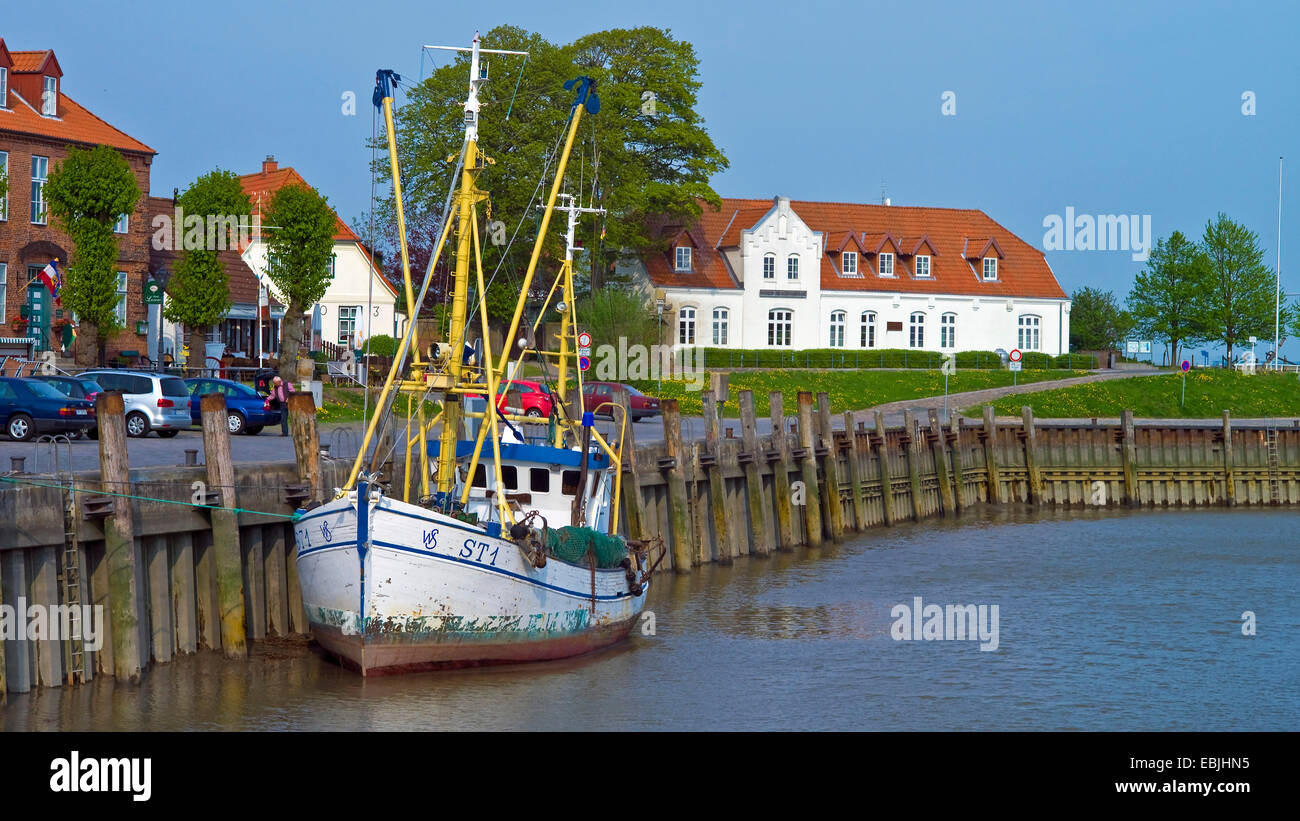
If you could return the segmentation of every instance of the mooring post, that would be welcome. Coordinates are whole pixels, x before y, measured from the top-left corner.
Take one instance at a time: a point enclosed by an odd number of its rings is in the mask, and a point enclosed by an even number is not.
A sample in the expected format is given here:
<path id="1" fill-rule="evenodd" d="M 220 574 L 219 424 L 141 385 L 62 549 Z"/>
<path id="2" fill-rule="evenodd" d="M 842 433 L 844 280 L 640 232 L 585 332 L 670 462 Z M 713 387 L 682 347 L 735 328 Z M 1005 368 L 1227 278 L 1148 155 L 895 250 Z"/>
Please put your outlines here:
<path id="1" fill-rule="evenodd" d="M 797 543 L 793 523 L 790 474 L 792 467 L 788 435 L 786 431 L 783 409 L 783 392 L 772 390 L 769 394 L 769 407 L 771 423 L 771 446 L 778 457 L 771 462 L 773 474 L 773 493 L 776 504 L 778 546 L 782 550 L 790 550 Z"/>
<path id="2" fill-rule="evenodd" d="M 631 412 L 631 398 L 626 387 L 620 385 L 613 390 L 613 401 L 625 410 L 627 422 L 623 429 L 623 439 L 619 447 L 619 454 L 622 477 L 622 507 L 627 525 L 628 538 L 632 540 L 644 541 L 650 538 L 646 524 L 647 516 L 638 469 L 634 425 Z"/>
<path id="3" fill-rule="evenodd" d="M 919 459 L 922 447 L 921 436 L 915 417 L 910 409 L 904 409 L 904 425 L 907 444 L 905 448 L 912 506 L 915 521 L 920 521 L 924 515 L 924 503 L 921 487 Z"/>
<path id="4" fill-rule="evenodd" d="M 707 461 L 706 472 L 708 477 L 710 505 L 712 511 L 714 540 L 717 548 L 717 562 L 724 564 L 731 564 L 733 557 L 727 518 L 726 501 L 722 471 L 722 463 L 719 409 L 714 391 L 707 390 L 702 393 L 702 410 L 705 428 L 706 456 Z"/>
<path id="5" fill-rule="evenodd" d="M 1226 506 L 1231 507 L 1236 506 L 1236 500 L 1233 457 L 1233 434 L 1229 410 L 1223 410 L 1223 466 L 1225 489 L 1224 498 Z"/>
<path id="6" fill-rule="evenodd" d="M 1042 505 L 1042 480 L 1037 461 L 1036 438 L 1036 431 L 1032 408 L 1028 406 L 1022 406 L 1022 417 L 1023 427 L 1022 434 L 1027 472 L 1027 483 L 1030 502 L 1035 505 Z"/>
<path id="7" fill-rule="evenodd" d="M 948 517 L 956 514 L 956 506 L 948 463 L 947 446 L 944 429 L 940 421 L 937 408 L 929 408 L 930 435 L 935 462 L 943 516 Z"/>
<path id="8" fill-rule="evenodd" d="M 828 393 L 820 391 L 817 395 L 817 426 L 819 435 L 826 452 L 823 464 L 826 486 L 825 491 L 829 516 L 829 536 L 836 541 L 842 541 L 844 529 L 844 510 L 840 490 L 841 485 L 838 458 L 838 450 L 833 432 Z"/>
<path id="9" fill-rule="evenodd" d="M 4 706 L 7 702 L 7 693 L 6 670 L 4 644 L 3 639 L 0 639 L 0 706 Z M 4 601 L 3 586 L 3 562 L 0 562 L 0 607 L 2 607 Z"/>
<path id="10" fill-rule="evenodd" d="M 215 560 L 215 568 L 222 651 L 227 658 L 247 656 L 246 640 L 242 551 L 236 510 L 237 499 L 229 439 L 228 416 L 224 394 L 211 393 L 203 396 L 200 403 L 205 457 L 209 489 L 218 491 L 221 507 L 209 509 L 212 525 L 212 549 Z"/>
<path id="11" fill-rule="evenodd" d="M 875 439 L 872 444 L 876 452 L 881 491 L 883 520 L 886 526 L 893 526 L 895 519 L 892 480 L 889 462 L 888 441 L 883 412 L 877 410 L 874 415 Z"/>
<path id="12" fill-rule="evenodd" d="M 105 555 L 113 649 L 113 671 L 116 678 L 123 681 L 138 681 L 142 667 L 137 600 L 139 580 L 135 554 L 133 514 L 130 499 L 117 496 L 113 500 L 112 514 L 104 519 Z M 126 435 L 124 420 L 124 404 L 121 392 L 100 392 L 95 399 L 100 463 L 101 489 L 109 493 L 130 493 Z"/>
<path id="13" fill-rule="evenodd" d="M 860 443 L 862 438 L 855 429 L 854 414 L 850 411 L 845 411 L 843 416 L 848 448 L 846 452 L 848 459 L 848 480 L 851 486 L 851 494 L 854 516 L 854 530 L 860 532 L 866 528 L 866 509 L 863 491 L 863 481 Z"/>
<path id="14" fill-rule="evenodd" d="M 998 441 L 997 425 L 993 405 L 985 405 L 983 411 L 983 429 L 982 433 L 986 462 L 986 472 L 987 494 L 988 501 L 994 504 L 1002 504 L 1004 500 L 997 455 Z"/>
<path id="15" fill-rule="evenodd" d="M 964 461 L 962 451 L 962 418 L 960 414 L 954 412 L 950 418 L 952 444 L 951 448 L 952 458 L 952 467 L 954 482 L 954 493 L 955 509 L 958 513 L 967 506 L 965 494 L 964 467 Z"/>
<path id="16" fill-rule="evenodd" d="M 814 442 L 813 397 L 811 392 L 801 391 L 797 395 L 798 431 L 801 454 L 800 459 L 806 531 L 806 544 L 811 547 L 820 547 L 823 541 L 823 527 L 821 511 L 822 492 L 818 481 Z"/>
<path id="17" fill-rule="evenodd" d="M 679 573 L 688 573 L 692 571 L 695 552 L 693 534 L 689 518 L 684 466 L 688 457 L 683 451 L 680 413 L 677 399 L 663 399 L 661 403 L 661 413 L 664 430 L 666 483 L 669 497 L 668 516 L 672 536 L 674 570 Z"/>
<path id="18" fill-rule="evenodd" d="M 1121 421 L 1122 427 L 1122 455 L 1124 482 L 1125 504 L 1131 507 L 1136 507 L 1139 503 L 1139 496 L 1137 480 L 1135 433 L 1133 412 L 1127 409 L 1122 411 Z"/>
<path id="19" fill-rule="evenodd" d="M 759 451 L 753 394 L 752 390 L 741 390 L 738 396 L 738 403 L 741 420 L 742 443 L 744 451 L 741 455 L 746 482 L 748 508 L 751 525 L 752 553 L 756 555 L 769 555 L 772 551 L 771 541 L 768 534 L 776 531 L 771 525 L 771 507 L 764 504 L 762 479 L 759 467 Z M 780 496 L 785 490 L 774 485 L 774 491 Z"/>
<path id="20" fill-rule="evenodd" d="M 314 397 L 309 392 L 299 392 L 288 396 L 289 426 L 294 445 L 297 470 L 300 482 L 306 485 L 308 496 L 303 506 L 326 499 L 321 463 L 320 446 Z M 303 606 L 296 559 L 296 543 L 286 537 L 286 584 L 288 599 L 289 631 L 296 633 L 307 633 L 310 629 Z"/>

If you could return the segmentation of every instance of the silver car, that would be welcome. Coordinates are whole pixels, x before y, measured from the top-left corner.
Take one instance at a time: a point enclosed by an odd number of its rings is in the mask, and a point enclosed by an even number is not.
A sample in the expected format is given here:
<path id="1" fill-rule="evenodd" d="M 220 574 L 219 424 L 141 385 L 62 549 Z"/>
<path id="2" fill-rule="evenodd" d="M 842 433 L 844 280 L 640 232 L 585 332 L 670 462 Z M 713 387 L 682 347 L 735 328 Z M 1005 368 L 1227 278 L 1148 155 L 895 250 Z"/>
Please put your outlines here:
<path id="1" fill-rule="evenodd" d="M 121 391 L 123 395 L 126 432 L 130 437 L 143 437 L 155 430 L 160 437 L 169 438 L 191 426 L 188 389 L 183 380 L 177 377 L 132 370 L 91 370 L 79 375 L 84 378 L 93 380 L 106 391 Z"/>

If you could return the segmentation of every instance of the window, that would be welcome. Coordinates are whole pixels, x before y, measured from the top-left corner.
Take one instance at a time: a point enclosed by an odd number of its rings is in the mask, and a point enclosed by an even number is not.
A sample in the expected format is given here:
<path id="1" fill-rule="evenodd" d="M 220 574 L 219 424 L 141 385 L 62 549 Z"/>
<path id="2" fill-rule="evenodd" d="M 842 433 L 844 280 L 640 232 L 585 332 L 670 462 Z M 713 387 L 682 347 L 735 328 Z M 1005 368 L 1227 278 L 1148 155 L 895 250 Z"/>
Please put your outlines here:
<path id="1" fill-rule="evenodd" d="M 0 263 L 0 321 L 6 316 L 7 278 L 7 263 Z"/>
<path id="2" fill-rule="evenodd" d="M 955 313 L 946 313 L 941 316 L 940 343 L 940 347 L 947 349 L 955 348 L 955 330 L 957 317 Z"/>
<path id="3" fill-rule="evenodd" d="M 791 343 L 792 319 L 792 311 L 785 309 L 773 309 L 768 312 L 768 345 L 774 347 L 789 347 Z"/>
<path id="4" fill-rule="evenodd" d="M 879 274 L 882 276 L 894 276 L 894 254 L 886 252 L 880 254 L 879 265 Z"/>
<path id="5" fill-rule="evenodd" d="M 42 114 L 48 116 L 55 116 L 57 113 L 57 79 L 53 77 L 47 76 L 44 79 L 44 90 L 42 98 Z"/>
<path id="6" fill-rule="evenodd" d="M 694 345 L 696 338 L 696 309 L 692 307 L 682 307 L 679 312 L 679 344 Z"/>
<path id="7" fill-rule="evenodd" d="M 983 260 L 983 280 L 997 280 L 997 257 L 985 257 Z"/>
<path id="8" fill-rule="evenodd" d="M 47 179 L 49 158 L 40 156 L 32 156 L 31 209 L 31 223 L 36 224 L 46 224 L 45 204 L 43 194 L 43 189 Z"/>
<path id="9" fill-rule="evenodd" d="M 799 259 L 798 255 L 790 255 L 787 260 L 787 280 L 797 280 L 799 277 Z"/>
<path id="10" fill-rule="evenodd" d="M 7 108 L 7 73 L 8 69 L 6 67 L 0 66 L 0 108 Z"/>
<path id="11" fill-rule="evenodd" d="M 924 313 L 919 312 L 915 312 L 910 315 L 909 330 L 909 346 L 913 348 L 920 348 L 924 346 L 924 329 L 925 317 Z"/>
<path id="12" fill-rule="evenodd" d="M 338 336 L 339 344 L 350 347 L 355 336 L 356 326 L 356 321 L 360 311 L 360 306 L 339 306 L 338 311 Z"/>
<path id="13" fill-rule="evenodd" d="M 514 491 L 518 489 L 517 472 L 517 467 L 512 465 L 503 465 L 501 468 L 501 475 L 505 490 Z"/>
<path id="14" fill-rule="evenodd" d="M 1021 315 L 1018 321 L 1018 348 L 1023 351 L 1040 351 L 1040 317 L 1036 315 Z"/>
<path id="15" fill-rule="evenodd" d="M 768 280 L 775 280 L 775 255 L 769 253 L 764 256 L 763 263 L 763 279 Z"/>
<path id="16" fill-rule="evenodd" d="M 577 495 L 579 486 L 580 472 L 576 470 L 564 470 L 561 475 L 561 491 L 563 495 L 573 496 Z"/>
<path id="17" fill-rule="evenodd" d="M 329 265 L 329 273 L 331 280 L 335 277 L 336 271 L 336 266 L 337 254 L 331 254 Z"/>
<path id="18" fill-rule="evenodd" d="M 858 255 L 856 251 L 844 251 L 842 259 L 842 272 L 844 276 L 858 276 Z"/>
<path id="19" fill-rule="evenodd" d="M 714 309 L 712 316 L 713 320 L 712 325 L 712 343 L 716 346 L 726 346 L 728 343 L 728 323 L 729 313 L 728 309 L 719 307 Z"/>
<path id="20" fill-rule="evenodd" d="M 4 151 L 0 151 L 0 178 L 8 182 L 9 174 L 8 152 Z M 4 195 L 0 200 L 0 221 L 6 221 L 8 217 L 7 209 L 8 205 L 8 187 L 6 184 L 6 189 Z"/>
<path id="21" fill-rule="evenodd" d="M 476 467 L 471 486 L 477 488 L 486 488 L 487 486 L 486 470 L 484 465 L 480 462 Z"/>
<path id="22" fill-rule="evenodd" d="M 833 311 L 830 316 L 830 326 L 829 347 L 844 347 L 846 316 L 846 312 L 842 311 Z"/>
<path id="23" fill-rule="evenodd" d="M 548 493 L 550 485 L 550 470 L 545 468 L 530 468 L 529 474 L 530 478 L 530 491 L 540 493 Z"/>
<path id="24" fill-rule="evenodd" d="M 126 272 L 119 271 L 117 275 L 117 289 L 116 291 L 118 299 L 115 311 L 118 324 L 125 328 L 127 321 L 127 298 L 128 282 Z"/>
<path id="25" fill-rule="evenodd" d="M 675 269 L 678 271 L 688 272 L 692 270 L 692 248 L 688 246 L 677 246 L 675 250 Z"/>
<path id="26" fill-rule="evenodd" d="M 128 233 L 129 215 L 123 213 L 113 227 L 113 232 L 120 234 L 124 234 Z"/>
<path id="27" fill-rule="evenodd" d="M 871 348 L 875 347 L 876 335 L 876 313 L 868 311 L 861 314 L 860 319 L 860 345 L 864 348 Z"/>
<path id="28" fill-rule="evenodd" d="M 930 277 L 930 265 L 931 259 L 929 255 L 917 255 L 915 261 L 916 277 Z"/>

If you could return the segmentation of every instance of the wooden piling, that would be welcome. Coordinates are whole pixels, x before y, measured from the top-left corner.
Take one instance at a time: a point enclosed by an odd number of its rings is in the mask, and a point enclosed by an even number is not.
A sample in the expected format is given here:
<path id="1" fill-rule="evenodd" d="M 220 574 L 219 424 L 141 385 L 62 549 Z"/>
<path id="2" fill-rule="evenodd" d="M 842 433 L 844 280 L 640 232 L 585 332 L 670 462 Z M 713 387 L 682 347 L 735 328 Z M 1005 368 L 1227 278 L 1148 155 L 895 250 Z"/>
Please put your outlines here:
<path id="1" fill-rule="evenodd" d="M 820 547 L 823 542 L 823 528 L 821 506 L 822 494 L 818 479 L 814 442 L 813 399 L 811 392 L 800 391 L 797 398 L 798 412 L 798 432 L 801 454 L 800 458 L 801 480 L 803 488 L 803 506 L 806 534 L 806 544 L 811 547 Z"/>
<path id="2" fill-rule="evenodd" d="M 673 560 L 675 572 L 688 573 L 692 571 L 695 552 L 693 535 L 689 513 L 685 476 L 685 464 L 689 456 L 683 452 L 680 412 L 677 399 L 663 399 L 660 407 L 664 431 L 666 464 L 661 467 L 665 471 L 668 494 L 668 515 L 673 544 Z"/>
<path id="3" fill-rule="evenodd" d="M 325 500 L 326 494 L 321 466 L 320 447 L 314 398 L 310 393 L 304 392 L 290 395 L 288 399 L 289 421 L 299 479 L 308 489 L 308 499 L 302 503 L 304 507 L 312 506 Z M 293 540 L 289 538 L 286 565 L 286 578 L 289 631 L 297 633 L 308 633 L 309 626 L 302 602 L 297 566 L 296 547 Z"/>
<path id="4" fill-rule="evenodd" d="M 918 521 L 924 517 L 924 501 L 921 486 L 919 459 L 922 445 L 920 441 L 921 435 L 915 419 L 910 409 L 904 409 L 904 424 L 906 445 L 905 449 L 910 489 L 910 493 L 914 520 Z"/>
<path id="5" fill-rule="evenodd" d="M 165 534 L 144 538 L 145 560 L 148 572 L 148 585 L 150 616 L 150 646 L 153 660 L 162 663 L 169 662 L 172 658 L 176 640 L 170 591 L 170 583 L 168 538 Z"/>
<path id="6" fill-rule="evenodd" d="M 893 526 L 895 519 L 892 480 L 888 457 L 889 457 L 887 432 L 882 411 L 875 411 L 874 415 L 875 439 L 871 444 L 876 453 L 882 500 L 882 512 L 885 526 Z"/>
<path id="7" fill-rule="evenodd" d="M 951 474 L 949 470 L 948 459 L 948 451 L 945 431 L 940 421 L 937 408 L 929 408 L 930 430 L 929 434 L 932 441 L 932 449 L 934 457 L 942 511 L 942 515 L 946 517 L 955 515 L 957 511 Z"/>
<path id="8" fill-rule="evenodd" d="M 613 401 L 625 410 L 627 422 L 623 429 L 623 439 L 619 451 L 622 479 L 622 494 L 621 507 L 627 523 L 627 531 L 631 539 L 641 541 L 649 539 L 650 535 L 647 526 L 647 515 L 638 465 L 634 425 L 631 412 L 631 398 L 626 388 L 620 385 L 613 390 Z"/>
<path id="9" fill-rule="evenodd" d="M 747 500 L 750 523 L 751 553 L 758 555 L 769 555 L 772 549 L 768 534 L 776 531 L 771 525 L 771 507 L 764 503 L 762 478 L 759 467 L 761 455 L 758 441 L 753 394 L 752 390 L 742 390 L 738 396 L 743 451 L 740 457 L 743 464 L 747 493 Z M 774 487 L 774 493 L 781 495 L 782 490 Z"/>
<path id="10" fill-rule="evenodd" d="M 222 651 L 229 658 L 247 656 L 246 641 L 242 550 L 237 517 L 237 496 L 230 450 L 227 409 L 224 394 L 210 393 L 202 397 L 200 403 L 208 489 L 219 493 L 220 507 L 210 510 Z"/>
<path id="11" fill-rule="evenodd" d="M 998 463 L 997 449 L 998 443 L 997 425 L 994 415 L 994 409 L 992 405 L 985 405 L 983 411 L 983 428 L 982 435 L 985 454 L 986 466 L 987 498 L 990 503 L 1001 504 L 1005 502 Z"/>
<path id="12" fill-rule="evenodd" d="M 829 520 L 829 536 L 836 542 L 842 541 L 844 529 L 844 513 L 840 490 L 841 485 L 838 456 L 830 412 L 829 399 L 827 392 L 818 392 L 817 397 L 817 426 L 822 445 L 827 451 L 823 461 L 823 470 Z"/>
<path id="13" fill-rule="evenodd" d="M 197 603 L 195 588 L 195 573 L 193 537 L 191 533 L 180 533 L 172 536 L 171 553 L 171 586 L 173 618 L 176 651 L 183 653 L 194 653 L 197 648 L 197 628 L 195 618 Z"/>
<path id="14" fill-rule="evenodd" d="M 284 636 L 288 634 L 288 598 L 286 586 L 286 528 L 280 524 L 262 525 L 262 532 L 265 568 L 265 578 L 267 621 L 267 629 L 277 636 Z"/>
<path id="15" fill-rule="evenodd" d="M 6 667 L 4 641 L 0 638 L 0 706 L 4 706 L 7 702 Z M 3 562 L 0 562 L 0 607 L 2 607 L 5 599 L 4 592 L 4 573 Z"/>
<path id="16" fill-rule="evenodd" d="M 213 532 L 209 529 L 195 532 L 193 538 L 197 634 L 200 648 L 216 650 L 221 647 L 221 639 L 219 609 L 216 591 L 215 553 L 213 547 Z"/>
<path id="17" fill-rule="evenodd" d="M 1223 443 L 1222 457 L 1223 463 L 1224 487 L 1224 499 L 1226 506 L 1233 507 L 1237 504 L 1234 471 L 1233 446 L 1233 434 L 1229 410 L 1224 410 L 1222 415 L 1223 425 L 1222 429 Z"/>
<path id="18" fill-rule="evenodd" d="M 1023 428 L 1021 435 L 1027 472 L 1027 481 L 1029 500 L 1033 505 L 1041 505 L 1043 492 L 1042 479 L 1038 464 L 1036 430 L 1032 409 L 1028 406 L 1021 406 Z"/>
<path id="19" fill-rule="evenodd" d="M 958 513 L 967 506 L 965 491 L 965 480 L 962 438 L 962 418 L 960 414 L 954 412 L 950 417 L 950 424 L 952 435 L 952 467 L 954 479 L 955 491 L 954 497 L 955 509 Z"/>
<path id="20" fill-rule="evenodd" d="M 1133 412 L 1127 409 L 1122 411 L 1121 419 L 1122 431 L 1122 450 L 1123 479 L 1125 504 L 1130 507 L 1137 507 L 1140 501 L 1137 478 L 1135 433 Z"/>
<path id="21" fill-rule="evenodd" d="M 32 642 L 16 642 L 6 659 L 7 673 L 5 684 L 6 691 L 21 693 L 29 692 L 35 684 L 34 680 Z M 9 550 L 0 552 L 0 566 L 3 566 L 3 596 L 13 607 L 18 608 L 18 599 L 27 595 L 27 577 L 24 550 Z"/>
<path id="22" fill-rule="evenodd" d="M 706 468 L 709 487 L 709 494 L 717 561 L 722 564 L 730 564 L 733 559 L 727 515 L 722 462 L 719 411 L 714 392 L 709 390 L 702 393 L 702 410 L 705 428 L 706 459 L 709 463 Z"/>
<path id="23" fill-rule="evenodd" d="M 142 665 L 142 656 L 139 637 L 140 615 L 136 606 L 139 585 L 135 554 L 135 539 L 131 499 L 113 496 L 113 513 L 104 519 L 107 583 L 113 646 L 113 671 L 119 681 L 139 681 Z M 129 493 L 130 485 L 124 482 L 129 476 L 123 400 L 121 392 L 100 392 L 95 400 L 102 490 L 111 493 Z"/>
<path id="24" fill-rule="evenodd" d="M 845 411 L 843 417 L 848 446 L 846 453 L 848 464 L 848 477 L 853 508 L 854 530 L 861 533 L 866 527 L 866 508 L 863 490 L 863 467 L 861 445 L 862 439 L 855 427 L 854 414 L 850 411 Z"/>
<path id="25" fill-rule="evenodd" d="M 771 426 L 770 444 L 777 457 L 770 462 L 773 474 L 772 483 L 776 511 L 778 547 L 782 550 L 791 550 L 797 542 L 793 524 L 793 514 L 791 502 L 791 484 L 789 476 L 792 466 L 788 437 L 785 428 L 783 409 L 783 392 L 772 390 L 769 394 L 769 403 Z"/>
<path id="26" fill-rule="evenodd" d="M 241 535 L 244 602 L 246 621 L 245 627 L 248 637 L 256 641 L 266 639 L 266 606 L 263 539 L 260 525 L 246 529 Z"/>

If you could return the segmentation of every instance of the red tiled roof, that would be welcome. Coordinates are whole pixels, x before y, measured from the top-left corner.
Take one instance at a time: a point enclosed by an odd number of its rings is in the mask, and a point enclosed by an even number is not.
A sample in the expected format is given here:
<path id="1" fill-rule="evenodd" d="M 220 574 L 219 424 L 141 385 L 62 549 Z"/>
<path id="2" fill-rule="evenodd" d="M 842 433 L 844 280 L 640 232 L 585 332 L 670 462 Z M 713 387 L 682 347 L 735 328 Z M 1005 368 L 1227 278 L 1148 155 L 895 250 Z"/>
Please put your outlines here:
<path id="1" fill-rule="evenodd" d="M 53 52 L 49 50 L 37 50 L 35 51 L 15 51 L 9 52 L 13 62 L 12 70 L 17 73 L 32 73 L 42 71 L 47 61 L 53 57 Z M 61 77 L 61 68 L 55 73 Z M 58 66 L 57 59 L 54 59 L 55 65 Z"/>
<path id="2" fill-rule="evenodd" d="M 731 235 L 727 225 L 737 216 L 735 208 L 729 208 L 725 206 L 719 211 L 714 211 L 709 205 L 704 206 L 703 212 L 692 228 L 699 246 L 693 249 L 692 258 L 694 272 L 679 272 L 674 269 L 673 251 L 671 247 L 661 253 L 650 253 L 644 262 L 655 285 L 669 287 L 701 287 L 725 289 L 737 289 L 741 285 L 732 275 L 720 250 L 716 247 L 723 234 Z M 684 228 L 675 220 L 658 226 L 650 225 L 649 236 L 676 237 Z"/>
<path id="3" fill-rule="evenodd" d="M 90 145 L 104 144 L 115 148 L 148 154 L 157 154 L 153 149 L 104 121 L 60 91 L 58 103 L 59 117 L 42 116 L 30 101 L 25 101 L 10 84 L 6 106 L 9 111 L 0 111 L 0 131 L 11 131 Z"/>
<path id="4" fill-rule="evenodd" d="M 265 211 L 269 207 L 272 196 L 284 186 L 294 184 L 312 188 L 291 166 L 269 171 L 240 175 L 240 183 L 252 202 L 252 210 L 254 214 Z M 336 230 L 334 236 L 335 240 L 348 241 L 360 243 L 360 238 L 336 215 Z"/>
<path id="5" fill-rule="evenodd" d="M 790 207 L 810 229 L 837 238 L 850 231 L 866 235 L 865 245 L 873 250 L 889 236 L 902 252 L 911 254 L 922 237 L 934 252 L 928 278 L 914 278 L 905 267 L 896 265 L 896 277 L 880 277 L 867 270 L 864 277 L 839 277 L 826 254 L 821 257 L 821 287 L 825 290 L 873 292 L 899 292 L 1035 298 L 1067 298 L 1046 262 L 1044 254 L 979 210 L 866 204 L 792 201 Z M 672 272 L 668 254 L 650 254 L 645 262 L 653 285 L 664 287 L 704 287 L 733 289 L 739 286 L 717 254 L 710 254 L 711 245 L 697 251 L 696 273 Z M 727 237 L 750 228 L 774 206 L 771 200 L 724 198 L 719 212 L 706 206 L 697 226 L 707 241 L 721 236 L 725 227 Z M 981 273 L 966 260 L 968 239 L 979 238 L 981 249 L 992 241 L 1001 253 L 997 281 L 981 281 Z M 752 221 L 738 215 L 758 213 Z"/>

